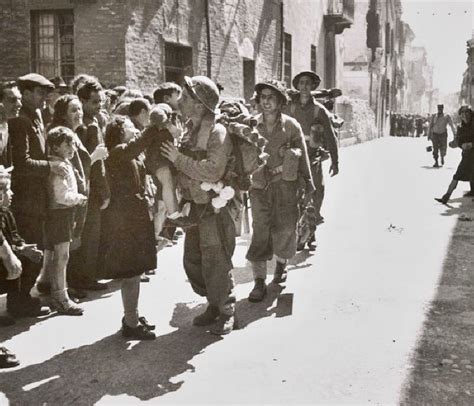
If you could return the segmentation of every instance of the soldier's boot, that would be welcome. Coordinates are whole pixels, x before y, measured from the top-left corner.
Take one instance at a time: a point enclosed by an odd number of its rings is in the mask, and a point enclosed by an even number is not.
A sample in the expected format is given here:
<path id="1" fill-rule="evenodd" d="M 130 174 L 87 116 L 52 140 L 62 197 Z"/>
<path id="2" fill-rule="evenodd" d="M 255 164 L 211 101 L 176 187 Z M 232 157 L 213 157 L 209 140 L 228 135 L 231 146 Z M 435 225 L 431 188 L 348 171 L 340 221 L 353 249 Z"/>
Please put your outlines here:
<path id="1" fill-rule="evenodd" d="M 279 284 L 279 283 L 283 283 L 286 281 L 287 277 L 286 264 L 287 266 L 286 260 L 284 263 L 277 260 L 274 275 L 273 282 Z"/>
<path id="2" fill-rule="evenodd" d="M 434 167 L 439 167 L 438 160 L 436 157 L 435 162 L 433 166 Z"/>
<path id="3" fill-rule="evenodd" d="M 226 335 L 230 333 L 234 328 L 237 328 L 236 324 L 236 319 L 234 314 L 230 315 L 225 315 L 227 314 L 220 313 L 218 317 L 216 322 L 211 329 L 210 332 L 215 335 Z"/>
<path id="4" fill-rule="evenodd" d="M 198 326 L 207 326 L 212 324 L 215 322 L 219 315 L 219 310 L 217 306 L 209 304 L 205 311 L 201 314 L 197 316 L 193 319 L 193 325 Z"/>
<path id="5" fill-rule="evenodd" d="M 445 165 L 444 164 L 444 157 L 442 154 L 441 159 L 441 166 Z"/>
<path id="6" fill-rule="evenodd" d="M 255 281 L 255 284 L 253 289 L 250 293 L 248 299 L 251 302 L 261 302 L 266 295 L 267 291 L 267 286 L 266 288 L 265 280 L 261 278 L 257 278 Z"/>

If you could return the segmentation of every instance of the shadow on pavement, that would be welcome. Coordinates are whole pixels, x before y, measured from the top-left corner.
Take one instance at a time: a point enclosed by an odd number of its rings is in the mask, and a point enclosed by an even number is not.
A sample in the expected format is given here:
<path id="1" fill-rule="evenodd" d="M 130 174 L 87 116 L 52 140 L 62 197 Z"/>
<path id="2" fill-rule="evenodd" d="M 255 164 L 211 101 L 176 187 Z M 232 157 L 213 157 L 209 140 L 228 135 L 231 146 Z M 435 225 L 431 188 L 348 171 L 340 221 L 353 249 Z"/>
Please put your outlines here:
<path id="1" fill-rule="evenodd" d="M 202 352 L 205 348 L 222 339 L 191 325 L 192 318 L 199 313 L 198 309 L 190 309 L 183 304 L 177 304 L 171 326 L 179 326 L 177 330 L 171 333 L 157 337 L 155 341 L 139 342 L 130 348 L 130 344 L 117 334 L 105 338 L 93 344 L 66 351 L 43 363 L 26 367 L 15 371 L 1 373 L 0 391 L 4 393 L 12 405 L 38 404 L 40 398 L 42 404 L 68 404 L 89 405 L 94 404 L 106 395 L 116 396 L 124 394 L 146 400 L 178 390 L 184 381 L 173 381 L 174 377 L 194 368 L 189 362 L 193 357 Z M 57 378 L 29 390 L 23 390 L 24 386 L 56 376 Z"/>
<path id="2" fill-rule="evenodd" d="M 443 268 L 436 295 L 427 314 L 422 333 L 413 356 L 413 368 L 409 377 L 405 383 L 401 405 L 474 405 L 474 274 L 473 270 L 474 256 L 474 221 L 461 221 L 464 216 L 460 216 L 454 229 L 444 261 Z M 470 198 L 464 198 L 459 208 L 447 208 L 445 215 L 457 215 L 461 213 L 470 218 L 474 218 L 474 209 Z"/>
<path id="3" fill-rule="evenodd" d="M 194 367 L 190 362 L 195 356 L 201 353 L 209 346 L 221 340 L 221 337 L 212 335 L 204 329 L 192 325 L 192 319 L 206 309 L 204 305 L 191 308 L 186 303 L 178 303 L 175 307 L 170 325 L 177 328 L 175 332 L 160 336 L 154 341 L 137 343 L 133 347 L 118 334 L 107 337 L 93 344 L 66 351 L 45 362 L 12 371 L 1 371 L 0 391 L 4 393 L 11 405 L 37 404 L 40 398 L 42 404 L 67 404 L 88 405 L 96 403 L 106 395 L 116 396 L 125 394 L 143 400 L 148 400 L 180 389 L 185 381 L 172 379 L 188 371 L 194 371 Z M 292 314 L 293 294 L 280 294 L 284 287 L 271 284 L 268 289 L 268 294 L 263 302 L 255 304 L 242 300 L 237 303 L 237 311 L 240 329 L 262 318 L 271 316 L 284 317 Z"/>
<path id="4" fill-rule="evenodd" d="M 40 317 L 32 317 L 16 319 L 16 325 L 0 328 L 0 342 L 4 342 L 19 334 L 29 330 L 34 324 L 56 317 L 65 317 L 52 310 L 50 314 Z M 87 298 L 80 300 L 79 304 L 95 300 L 108 298 L 116 291 L 120 289 L 120 281 L 110 281 L 108 290 L 98 291 L 87 291 Z M 6 295 L 3 295 L 0 299 L 0 308 L 3 312 L 0 311 L 0 315 L 6 315 Z M 38 295 L 44 306 L 48 306 L 48 295 Z"/>

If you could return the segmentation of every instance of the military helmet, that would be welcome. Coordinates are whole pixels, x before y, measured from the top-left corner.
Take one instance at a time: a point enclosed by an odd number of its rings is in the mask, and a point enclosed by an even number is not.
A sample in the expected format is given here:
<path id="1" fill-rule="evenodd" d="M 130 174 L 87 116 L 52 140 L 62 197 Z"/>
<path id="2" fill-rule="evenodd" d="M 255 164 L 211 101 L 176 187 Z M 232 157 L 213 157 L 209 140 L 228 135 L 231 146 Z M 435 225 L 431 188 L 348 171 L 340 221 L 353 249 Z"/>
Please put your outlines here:
<path id="1" fill-rule="evenodd" d="M 213 113 L 217 113 L 217 107 L 219 100 L 219 91 L 217 86 L 212 80 L 205 76 L 196 76 L 192 77 L 184 76 L 185 88 L 198 100 L 210 111 Z"/>

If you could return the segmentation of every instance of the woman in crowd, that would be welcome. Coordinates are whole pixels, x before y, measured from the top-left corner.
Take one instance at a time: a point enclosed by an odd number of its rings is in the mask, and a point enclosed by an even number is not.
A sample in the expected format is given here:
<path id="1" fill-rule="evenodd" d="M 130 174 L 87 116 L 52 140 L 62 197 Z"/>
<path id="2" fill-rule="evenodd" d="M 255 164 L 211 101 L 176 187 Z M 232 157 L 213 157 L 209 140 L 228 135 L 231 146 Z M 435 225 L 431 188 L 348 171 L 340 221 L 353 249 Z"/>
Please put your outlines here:
<path id="1" fill-rule="evenodd" d="M 138 305 L 140 285 L 140 275 L 145 272 L 156 268 L 156 253 L 153 223 L 149 215 L 148 205 L 145 196 L 146 173 L 143 153 L 153 140 L 153 132 L 145 131 L 142 136 L 130 120 L 123 116 L 115 116 L 106 128 L 105 143 L 110 155 L 105 163 L 111 193 L 110 204 L 103 212 L 103 226 L 101 232 L 101 267 L 106 278 L 122 279 L 122 297 L 124 309 L 124 317 L 122 321 L 122 336 L 140 340 L 149 340 L 157 337 L 151 330 L 155 327 L 148 324 L 144 318 L 138 316 Z"/>
<path id="2" fill-rule="evenodd" d="M 458 126 L 455 138 L 453 142 L 462 149 L 462 156 L 461 161 L 453 178 L 449 185 L 446 193 L 440 198 L 435 198 L 438 202 L 445 204 L 449 201 L 451 195 L 456 188 L 459 181 L 473 182 L 474 178 L 474 120 L 472 108 L 470 106 L 462 105 L 459 110 L 458 113 L 461 119 L 461 124 Z M 451 142 L 449 146 L 453 145 Z"/>

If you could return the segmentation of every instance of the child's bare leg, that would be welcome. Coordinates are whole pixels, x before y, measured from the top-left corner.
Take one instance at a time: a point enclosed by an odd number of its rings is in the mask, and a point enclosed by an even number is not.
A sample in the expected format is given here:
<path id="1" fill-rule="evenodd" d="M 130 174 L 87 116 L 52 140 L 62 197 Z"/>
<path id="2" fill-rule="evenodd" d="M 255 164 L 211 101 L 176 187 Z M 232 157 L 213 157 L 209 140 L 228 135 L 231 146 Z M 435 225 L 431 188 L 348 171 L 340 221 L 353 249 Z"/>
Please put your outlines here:
<path id="1" fill-rule="evenodd" d="M 66 270 L 69 258 L 69 250 L 70 242 L 65 242 L 54 245 L 54 254 L 52 262 L 51 277 L 51 293 L 52 297 L 60 301 L 70 301 L 67 291 L 66 278 Z"/>
<path id="2" fill-rule="evenodd" d="M 49 285 L 51 281 L 53 269 L 53 263 L 54 251 L 45 249 L 44 252 L 43 261 L 43 265 L 41 269 L 36 282 L 41 284 L 45 284 Z"/>
<path id="3" fill-rule="evenodd" d="M 173 215 L 177 217 L 177 215 L 179 212 L 179 208 L 177 199 L 176 194 L 176 186 L 173 177 L 169 168 L 165 166 L 157 169 L 155 174 L 157 178 L 161 184 L 162 188 L 162 196 L 168 215 Z"/>
<path id="4" fill-rule="evenodd" d="M 159 200 L 157 204 L 158 208 L 156 212 L 154 214 L 153 221 L 154 223 L 155 237 L 158 241 L 158 238 L 162 232 L 164 223 L 166 219 L 166 208 L 163 201 Z"/>

